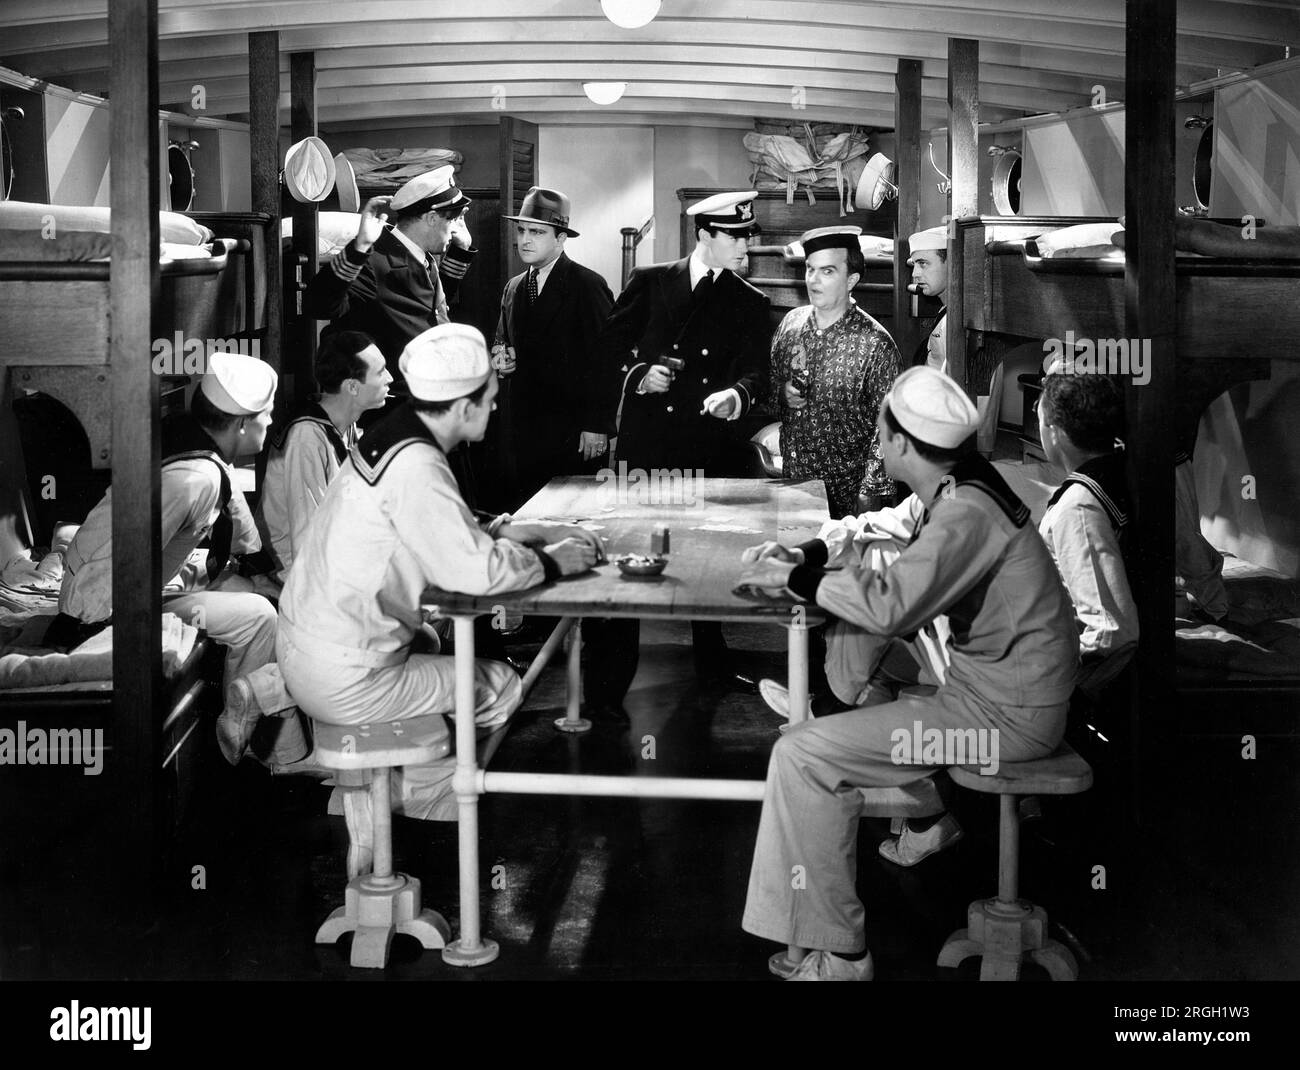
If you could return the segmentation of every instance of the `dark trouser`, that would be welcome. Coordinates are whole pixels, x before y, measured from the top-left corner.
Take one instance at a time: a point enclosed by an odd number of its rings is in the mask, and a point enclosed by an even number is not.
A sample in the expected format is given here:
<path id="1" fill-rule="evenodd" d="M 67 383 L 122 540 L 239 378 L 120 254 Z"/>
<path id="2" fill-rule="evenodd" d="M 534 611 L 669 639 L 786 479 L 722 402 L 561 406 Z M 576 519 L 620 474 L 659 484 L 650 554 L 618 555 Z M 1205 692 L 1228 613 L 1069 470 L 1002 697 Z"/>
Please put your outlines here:
<path id="1" fill-rule="evenodd" d="M 594 706 L 620 706 L 635 676 L 639 660 L 640 620 L 620 618 L 607 619 L 592 618 L 583 621 L 583 642 L 585 650 L 584 696 L 587 703 Z M 705 676 L 724 673 L 727 669 L 727 650 L 719 621 L 693 621 L 692 634 L 696 673 Z"/>
<path id="2" fill-rule="evenodd" d="M 584 620 L 584 642 L 586 658 L 584 693 L 588 704 L 604 706 L 620 706 L 636 674 L 639 657 L 640 621 L 635 619 L 593 619 Z M 618 461 L 628 463 L 629 469 L 678 468 L 683 470 L 699 467 L 705 477 L 749 477 L 755 474 L 750 468 L 753 454 L 746 441 L 732 433 L 714 435 L 708 444 L 707 454 L 688 459 L 672 442 L 647 442 L 638 436 L 628 443 L 620 443 Z M 691 626 L 697 677 L 722 675 L 729 671 L 727 652 L 720 621 L 694 621 Z"/>

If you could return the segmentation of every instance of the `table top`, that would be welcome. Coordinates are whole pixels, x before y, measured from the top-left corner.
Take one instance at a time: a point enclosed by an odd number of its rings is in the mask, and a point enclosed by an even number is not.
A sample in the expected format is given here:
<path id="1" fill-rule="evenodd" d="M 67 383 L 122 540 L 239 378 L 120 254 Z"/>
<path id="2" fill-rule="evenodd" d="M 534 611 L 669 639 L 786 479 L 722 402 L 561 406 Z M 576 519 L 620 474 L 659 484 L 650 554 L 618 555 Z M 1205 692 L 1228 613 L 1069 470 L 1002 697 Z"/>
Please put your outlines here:
<path id="1" fill-rule="evenodd" d="M 829 515 L 822 481 L 783 482 L 779 480 L 702 478 L 693 473 L 646 473 L 635 470 L 615 473 L 611 469 L 593 477 L 572 476 L 553 479 L 516 514 L 518 518 L 579 522 L 604 538 L 609 561 L 589 572 L 518 593 L 474 596 L 428 589 L 423 602 L 441 613 L 490 612 L 502 607 L 513 611 L 559 616 L 670 617 L 740 621 L 774 617 L 789 621 L 797 605 L 810 625 L 824 618 L 818 609 L 789 599 L 735 593 L 743 549 L 773 538 L 791 546 L 813 538 Z M 668 566 L 660 577 L 625 578 L 612 559 L 627 553 L 650 554 L 653 528 L 659 523 L 669 528 Z"/>

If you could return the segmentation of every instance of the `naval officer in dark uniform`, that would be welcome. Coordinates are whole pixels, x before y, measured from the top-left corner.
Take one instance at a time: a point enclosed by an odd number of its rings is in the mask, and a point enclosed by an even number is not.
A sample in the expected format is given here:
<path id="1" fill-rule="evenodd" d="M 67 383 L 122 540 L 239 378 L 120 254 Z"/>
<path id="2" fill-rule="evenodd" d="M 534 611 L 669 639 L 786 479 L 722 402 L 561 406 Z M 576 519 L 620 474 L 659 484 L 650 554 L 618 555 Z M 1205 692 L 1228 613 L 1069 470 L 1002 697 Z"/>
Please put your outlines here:
<path id="1" fill-rule="evenodd" d="M 697 245 L 688 258 L 634 270 L 607 323 L 598 347 L 608 365 L 626 369 L 622 381 L 623 413 L 617 455 L 631 467 L 702 468 L 708 477 L 746 474 L 749 450 L 736 422 L 747 412 L 765 385 L 772 329 L 768 298 L 736 274 L 746 258 L 748 239 L 759 230 L 753 216 L 753 192 L 719 194 L 686 209 L 696 228 Z M 670 357 L 683 362 L 675 371 L 665 363 Z M 620 399 L 609 397 L 611 413 Z"/>
<path id="2" fill-rule="evenodd" d="M 759 231 L 753 212 L 754 191 L 717 194 L 686 209 L 696 233 L 696 246 L 689 256 L 678 261 L 635 269 L 607 322 L 597 348 L 608 367 L 622 368 L 621 391 L 608 398 L 610 415 L 623 399 L 616 457 L 631 469 L 702 469 L 705 478 L 748 475 L 750 451 L 740 420 L 765 390 L 773 326 L 768 298 L 736 273 L 745 262 L 749 239 Z M 589 627 L 586 689 L 589 709 L 596 715 L 617 713 L 636 670 L 639 636 L 638 621 L 617 620 Z M 729 672 L 720 624 L 699 621 L 693 625 L 696 666 L 701 676 L 726 677 Z M 746 686 L 753 686 L 745 678 L 731 677 Z"/>

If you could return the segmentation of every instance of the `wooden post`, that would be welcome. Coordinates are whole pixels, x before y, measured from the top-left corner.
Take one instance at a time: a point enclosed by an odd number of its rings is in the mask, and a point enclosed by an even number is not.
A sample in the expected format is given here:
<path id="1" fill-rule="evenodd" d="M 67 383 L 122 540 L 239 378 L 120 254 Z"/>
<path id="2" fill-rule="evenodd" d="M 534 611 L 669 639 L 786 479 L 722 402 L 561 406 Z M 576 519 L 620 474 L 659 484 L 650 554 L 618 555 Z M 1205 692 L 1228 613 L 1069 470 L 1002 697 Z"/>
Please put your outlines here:
<path id="1" fill-rule="evenodd" d="M 1126 305 L 1128 338 L 1150 343 L 1151 375 L 1145 386 L 1126 380 L 1128 474 L 1135 504 L 1136 566 L 1131 572 L 1140 626 L 1131 722 L 1133 757 L 1139 771 L 1153 755 L 1153 745 L 1171 735 L 1174 661 L 1173 599 L 1174 581 L 1174 463 L 1176 418 L 1176 297 L 1174 227 L 1175 91 L 1175 0 L 1128 0 L 1126 39 Z M 1148 811 L 1138 796 L 1139 817 Z"/>
<path id="2" fill-rule="evenodd" d="M 918 325 L 912 311 L 916 298 L 906 289 L 911 277 L 907 238 L 919 228 L 921 177 L 921 87 L 922 64 L 919 60 L 899 59 L 896 77 L 895 126 L 896 177 L 898 189 L 895 229 L 895 286 L 893 320 L 893 334 L 904 366 L 908 365 L 919 343 Z"/>
<path id="3" fill-rule="evenodd" d="M 281 203 L 280 198 L 278 133 L 279 127 L 278 111 L 280 83 L 278 31 L 249 33 L 250 164 L 251 178 L 252 210 L 273 217 L 266 230 L 264 251 L 267 274 L 266 327 L 263 335 L 262 356 L 278 371 L 282 368 L 283 315 L 282 256 L 280 238 Z"/>
<path id="4" fill-rule="evenodd" d="M 281 395 L 295 405 L 305 402 L 312 389 L 314 362 L 318 344 L 315 319 L 302 314 L 302 290 L 297 290 L 292 312 L 294 327 L 289 333 L 289 345 L 283 365 L 291 380 L 281 388 Z M 291 144 L 317 134 L 315 90 L 317 84 L 314 52 L 294 52 L 290 58 Z M 301 284 L 304 288 L 315 274 L 317 256 L 318 204 L 295 202 L 293 210 L 293 253 L 301 273 Z"/>
<path id="5" fill-rule="evenodd" d="M 151 366 L 154 313 L 159 296 L 159 129 L 157 67 L 157 0 L 112 0 L 109 7 L 112 259 L 109 285 L 111 324 L 110 347 L 112 424 L 113 774 L 123 786 L 125 844 L 116 854 L 130 864 L 118 877 L 131 883 L 129 899 L 144 921 L 150 916 L 162 871 L 160 826 L 161 728 L 164 716 L 161 644 L 161 601 L 159 380 Z"/>
<path id="6" fill-rule="evenodd" d="M 624 227 L 619 231 L 622 237 L 621 262 L 621 290 L 626 288 L 632 271 L 635 266 L 637 241 L 639 230 L 634 227 Z"/>
<path id="7" fill-rule="evenodd" d="M 949 213 L 954 220 L 978 214 L 978 112 L 979 42 L 966 39 L 949 39 L 948 122 L 948 161 L 951 184 Z M 974 397 L 974 392 L 967 376 L 966 341 L 962 288 L 962 266 L 957 231 L 950 223 L 949 233 L 946 335 L 946 349 L 950 375 Z"/>

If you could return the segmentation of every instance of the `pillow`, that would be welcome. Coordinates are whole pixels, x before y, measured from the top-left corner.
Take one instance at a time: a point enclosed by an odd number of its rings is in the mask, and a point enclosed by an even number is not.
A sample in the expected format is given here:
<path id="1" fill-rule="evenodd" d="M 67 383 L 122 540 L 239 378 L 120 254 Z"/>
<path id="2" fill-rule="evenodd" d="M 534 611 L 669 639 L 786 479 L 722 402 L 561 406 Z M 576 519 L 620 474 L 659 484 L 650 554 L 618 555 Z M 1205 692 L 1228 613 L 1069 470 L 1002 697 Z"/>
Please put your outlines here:
<path id="1" fill-rule="evenodd" d="M 164 243 L 180 244 L 193 246 L 204 245 L 212 241 L 215 234 L 208 228 L 180 213 L 163 211 L 159 213 L 160 219 L 160 238 Z"/>
<path id="2" fill-rule="evenodd" d="M 320 211 L 318 215 L 317 258 L 327 258 L 344 247 L 356 236 L 360 220 L 360 213 Z M 282 217 L 281 222 L 281 234 L 282 242 L 291 240 L 293 235 L 293 217 Z"/>
<path id="3" fill-rule="evenodd" d="M 1112 236 L 1117 232 L 1122 232 L 1123 228 L 1119 223 L 1108 222 L 1075 225 L 1040 235 L 1035 240 L 1040 255 L 1045 258 L 1068 256 L 1079 258 L 1103 256 L 1116 251 Z"/>
<path id="4" fill-rule="evenodd" d="M 32 202 L 7 201 L 0 203 L 0 227 L 39 231 L 45 227 L 48 219 L 52 216 L 56 227 L 56 234 L 71 230 L 108 234 L 111 230 L 111 213 L 108 207 L 55 205 Z M 202 245 L 211 241 L 214 235 L 208 228 L 181 214 L 172 212 L 159 212 L 161 241 L 190 245 Z"/>
<path id="5" fill-rule="evenodd" d="M 111 238 L 109 234 L 78 231 L 61 231 L 51 238 L 43 238 L 39 230 L 0 230 L 0 262 L 32 261 L 51 262 L 82 262 L 106 259 L 111 255 Z"/>

